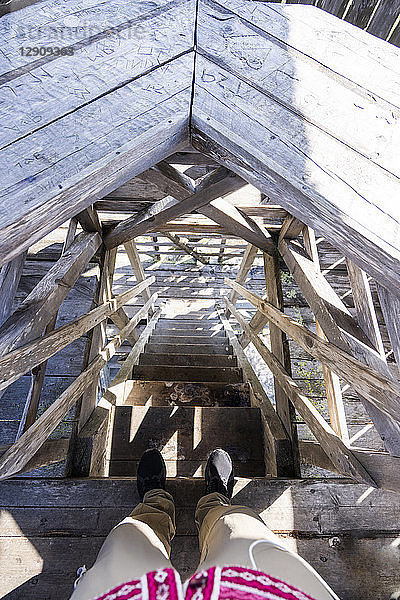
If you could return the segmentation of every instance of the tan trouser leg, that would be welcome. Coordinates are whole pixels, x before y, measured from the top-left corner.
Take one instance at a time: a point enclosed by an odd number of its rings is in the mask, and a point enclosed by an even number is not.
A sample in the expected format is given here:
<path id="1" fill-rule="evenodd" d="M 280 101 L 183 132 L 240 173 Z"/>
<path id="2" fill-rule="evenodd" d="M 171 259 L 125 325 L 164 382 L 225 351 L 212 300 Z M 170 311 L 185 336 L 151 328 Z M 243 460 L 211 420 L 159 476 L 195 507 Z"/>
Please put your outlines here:
<path id="1" fill-rule="evenodd" d="M 172 567 L 169 558 L 171 548 L 170 544 L 175 532 L 175 509 L 172 496 L 167 491 L 156 489 L 146 493 L 142 502 L 132 511 L 131 515 L 118 524 L 110 533 L 104 543 L 92 568 L 87 571 L 80 580 L 70 600 L 89 600 L 101 594 L 126 581 L 140 578 L 144 573 L 161 568 Z"/>
<path id="2" fill-rule="evenodd" d="M 337 597 L 312 567 L 297 555 L 281 547 L 282 541 L 271 531 L 254 511 L 244 506 L 232 506 L 228 498 L 218 493 L 212 493 L 201 498 L 196 509 L 196 522 L 199 528 L 199 539 L 201 554 L 199 569 L 204 569 L 214 566 L 235 565 L 252 568 L 249 552 L 251 544 L 257 540 L 267 540 L 267 543 L 257 544 L 253 550 L 253 555 L 257 570 L 261 571 L 286 582 L 300 589 L 318 600 L 330 600 Z"/>

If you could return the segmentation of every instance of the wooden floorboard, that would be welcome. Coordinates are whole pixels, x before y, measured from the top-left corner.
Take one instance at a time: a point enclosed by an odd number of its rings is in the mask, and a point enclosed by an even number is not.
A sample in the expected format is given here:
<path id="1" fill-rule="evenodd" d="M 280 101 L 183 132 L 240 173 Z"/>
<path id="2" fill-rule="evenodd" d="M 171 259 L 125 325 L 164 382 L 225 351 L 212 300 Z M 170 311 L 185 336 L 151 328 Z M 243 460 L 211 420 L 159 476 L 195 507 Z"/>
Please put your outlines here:
<path id="1" fill-rule="evenodd" d="M 333 588 L 342 600 L 373 600 L 390 597 L 400 586 L 398 563 L 400 524 L 398 495 L 337 479 L 325 480 L 291 480 L 239 479 L 236 483 L 233 503 L 251 505 L 291 548 L 296 550 L 314 566 Z M 134 479 L 61 480 L 16 479 L 1 483 L 0 504 L 1 518 L 0 594 L 8 599 L 42 600 L 67 599 L 71 592 L 76 569 L 83 564 L 90 567 L 102 542 L 112 526 L 129 513 L 138 500 Z M 204 489 L 203 480 L 169 479 L 167 484 L 176 501 L 177 510 L 178 534 L 173 543 L 172 562 L 185 577 L 195 569 L 199 556 L 193 516 L 195 506 Z"/>

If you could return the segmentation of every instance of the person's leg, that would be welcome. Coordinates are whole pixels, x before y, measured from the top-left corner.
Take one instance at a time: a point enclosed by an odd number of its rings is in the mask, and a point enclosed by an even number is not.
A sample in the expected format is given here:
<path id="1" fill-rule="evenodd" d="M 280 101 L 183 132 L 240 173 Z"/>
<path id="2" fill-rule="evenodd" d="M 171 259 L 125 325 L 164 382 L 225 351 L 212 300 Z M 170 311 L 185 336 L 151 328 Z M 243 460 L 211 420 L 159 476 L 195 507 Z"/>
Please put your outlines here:
<path id="1" fill-rule="evenodd" d="M 207 485 L 208 494 L 201 498 L 196 508 L 196 522 L 199 529 L 199 539 L 201 554 L 200 563 L 198 570 L 206 569 L 212 566 L 240 566 L 254 569 L 265 573 L 288 583 L 313 597 L 317 600 L 330 600 L 337 597 L 309 564 L 296 554 L 285 549 L 279 539 L 252 509 L 242 506 L 234 506 L 230 504 L 229 491 L 226 487 L 225 494 L 221 492 L 222 486 Z M 212 491 L 213 486 L 217 491 Z"/>
<path id="2" fill-rule="evenodd" d="M 175 532 L 175 509 L 172 496 L 163 489 L 165 482 L 165 475 L 159 479 L 153 477 L 150 482 L 143 484 L 143 478 L 140 479 L 141 462 L 138 469 L 138 488 L 139 494 L 143 501 L 132 511 L 131 515 L 118 524 L 109 534 L 100 550 L 95 563 L 81 578 L 70 600 L 90 600 L 127 581 L 138 579 L 145 573 L 162 568 L 171 568 L 169 558 L 171 547 L 171 541 Z M 153 450 L 152 454 L 145 453 L 145 462 L 150 460 L 150 469 L 159 468 L 161 455 L 155 454 Z M 152 488 L 152 484 L 160 486 Z"/>

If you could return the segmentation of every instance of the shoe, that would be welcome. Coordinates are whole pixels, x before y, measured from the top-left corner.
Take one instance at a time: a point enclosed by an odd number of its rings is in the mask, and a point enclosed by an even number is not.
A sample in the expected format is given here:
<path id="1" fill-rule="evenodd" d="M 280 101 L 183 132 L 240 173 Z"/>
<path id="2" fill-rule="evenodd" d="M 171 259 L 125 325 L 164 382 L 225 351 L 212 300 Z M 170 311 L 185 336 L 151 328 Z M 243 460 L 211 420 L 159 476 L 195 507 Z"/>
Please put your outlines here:
<path id="1" fill-rule="evenodd" d="M 205 474 L 206 492 L 208 494 L 215 492 L 221 493 L 229 499 L 232 498 L 234 483 L 233 465 L 231 458 L 227 452 L 221 449 L 215 449 L 210 455 L 207 462 Z"/>
<path id="2" fill-rule="evenodd" d="M 161 454 L 157 449 L 153 448 L 144 452 L 139 462 L 137 473 L 137 488 L 140 499 L 143 500 L 145 493 L 153 489 L 165 489 L 166 479 L 166 466 L 163 458 Z"/>

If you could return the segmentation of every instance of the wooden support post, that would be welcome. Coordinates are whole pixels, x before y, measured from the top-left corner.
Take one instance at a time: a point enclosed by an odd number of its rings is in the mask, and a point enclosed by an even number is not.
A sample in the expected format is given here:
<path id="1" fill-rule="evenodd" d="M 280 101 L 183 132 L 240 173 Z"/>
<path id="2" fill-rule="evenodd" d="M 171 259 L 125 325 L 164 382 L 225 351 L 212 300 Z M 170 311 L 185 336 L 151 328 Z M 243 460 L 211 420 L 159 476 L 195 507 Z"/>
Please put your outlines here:
<path id="1" fill-rule="evenodd" d="M 269 350 L 256 334 L 252 332 L 247 323 L 231 303 L 226 298 L 225 300 L 232 313 L 250 338 L 257 351 L 263 359 L 295 407 L 332 461 L 345 475 L 374 487 L 377 485 L 366 470 L 323 418 L 318 411 L 304 394 L 293 379 L 289 376 L 280 362 Z"/>
<path id="2" fill-rule="evenodd" d="M 125 242 L 124 246 L 133 271 L 137 281 L 140 282 L 145 280 L 144 270 L 142 266 L 140 258 L 135 242 L 133 240 Z M 149 288 L 146 288 L 143 292 L 143 297 L 145 301 L 149 299 L 151 295 Z"/>
<path id="3" fill-rule="evenodd" d="M 399 419 L 400 401 L 400 384 L 396 381 L 389 379 L 379 372 L 358 360 L 335 345 L 322 339 L 306 328 L 299 324 L 267 302 L 234 281 L 225 278 L 225 282 L 250 302 L 263 313 L 275 324 L 312 356 L 321 362 L 328 365 L 346 381 L 350 381 L 353 388 L 383 413 L 393 419 L 396 424 Z"/>
<path id="4" fill-rule="evenodd" d="M 236 282 L 242 284 L 246 281 L 248 274 L 255 260 L 256 256 L 258 252 L 258 248 L 252 245 L 253 244 L 248 244 L 244 252 L 242 260 L 238 270 L 236 278 Z M 229 298 L 230 302 L 235 306 L 239 294 L 232 289 Z M 226 308 L 226 317 L 229 318 L 229 310 L 230 309 Z"/>
<path id="5" fill-rule="evenodd" d="M 376 283 L 379 300 L 381 306 L 387 329 L 399 371 L 399 377 L 400 375 L 400 300 L 385 288 Z"/>
<path id="6" fill-rule="evenodd" d="M 102 235 L 102 229 L 100 221 L 96 210 L 92 205 L 82 211 L 75 216 L 84 231 L 97 232 Z"/>
<path id="7" fill-rule="evenodd" d="M 217 259 L 219 264 L 222 264 L 223 260 L 223 256 L 225 247 L 227 241 L 226 237 L 222 237 L 221 240 L 221 247 L 218 254 L 218 259 Z"/>
<path id="8" fill-rule="evenodd" d="M 24 252 L 0 268 L 0 324 L 1 326 L 11 313 L 15 295 L 17 291 L 27 253 L 28 252 Z"/>
<path id="9" fill-rule="evenodd" d="M 280 385 L 276 377 L 274 377 L 276 411 L 283 423 L 291 442 L 291 449 L 293 469 L 291 476 L 300 477 L 300 463 L 298 445 L 297 428 L 295 422 L 295 410 L 288 396 L 285 391 Z M 282 289 L 281 284 L 279 262 L 277 256 L 270 256 L 264 253 L 264 265 L 266 288 L 266 299 L 273 305 L 282 311 L 284 310 Z M 291 374 L 291 363 L 288 343 L 285 335 L 275 324 L 271 323 L 269 325 L 271 348 L 271 352 L 279 361 L 290 377 Z"/>
<path id="10" fill-rule="evenodd" d="M 155 257 L 158 261 L 161 260 L 161 256 L 159 253 L 159 246 L 157 245 L 158 239 L 158 237 L 156 236 L 151 236 L 151 238 L 154 244 L 154 251 L 156 252 Z"/>
<path id="11" fill-rule="evenodd" d="M 172 234 L 168 232 L 164 232 L 163 235 L 167 238 L 171 240 L 176 246 L 192 257 L 197 261 L 201 262 L 203 264 L 208 264 L 208 261 L 192 248 L 181 240 L 177 235 Z"/>
<path id="12" fill-rule="evenodd" d="M 31 379 L 31 384 L 26 398 L 23 413 L 19 425 L 16 440 L 33 424 L 36 418 L 42 390 L 44 382 L 47 365 L 47 360 L 42 363 L 35 365 L 32 370 Z M 74 240 L 76 234 L 77 224 L 77 218 L 71 218 L 69 224 L 61 255 L 62 257 L 70 247 Z M 58 313 L 58 307 L 51 321 L 47 325 L 44 334 L 46 336 L 55 330 Z M 12 366 L 15 367 L 15 361 Z"/>
<path id="13" fill-rule="evenodd" d="M 383 361 L 385 361 L 385 353 L 374 306 L 370 287 L 366 273 L 352 261 L 346 257 L 346 264 L 350 282 L 354 303 L 356 310 L 358 322 L 372 344 L 381 356 Z"/>
<path id="14" fill-rule="evenodd" d="M 230 343 L 237 358 L 239 366 L 242 369 L 245 381 L 249 383 L 251 391 L 251 404 L 260 409 L 263 424 L 265 461 L 267 473 L 274 477 L 290 477 L 293 473 L 292 443 L 282 422 L 251 365 L 234 332 L 232 327 L 224 313 L 222 308 L 216 305 L 216 310 L 221 320 Z"/>
<path id="15" fill-rule="evenodd" d="M 349 436 L 340 382 L 339 377 L 324 364 L 322 364 L 322 368 L 325 386 L 329 415 L 332 428 L 347 446 L 349 443 Z M 305 248 L 313 261 L 316 269 L 320 271 L 320 266 L 317 247 L 314 230 L 305 225 L 303 232 L 303 237 Z M 327 339 L 321 326 L 316 319 L 316 327 L 317 335 L 323 339 Z"/>

